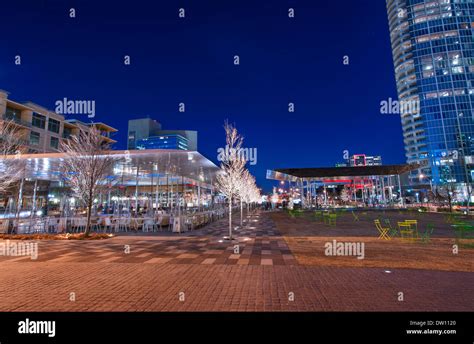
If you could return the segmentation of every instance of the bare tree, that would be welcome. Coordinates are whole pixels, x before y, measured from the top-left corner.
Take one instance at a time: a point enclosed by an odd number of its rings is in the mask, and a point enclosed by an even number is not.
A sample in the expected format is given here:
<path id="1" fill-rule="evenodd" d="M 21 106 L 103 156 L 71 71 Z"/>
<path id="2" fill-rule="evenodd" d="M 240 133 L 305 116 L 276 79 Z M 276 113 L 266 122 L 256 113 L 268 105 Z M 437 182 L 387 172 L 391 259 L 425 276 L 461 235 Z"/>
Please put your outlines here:
<path id="1" fill-rule="evenodd" d="M 449 207 L 449 211 L 452 212 L 453 210 L 453 202 L 457 197 L 457 190 L 454 183 L 450 182 L 448 182 L 438 187 L 437 187 L 436 191 L 437 195 L 437 199 L 443 200 L 447 200 Z"/>
<path id="2" fill-rule="evenodd" d="M 244 202 L 247 202 L 249 198 L 251 190 L 250 191 L 251 184 L 250 186 L 252 176 L 251 175 L 249 171 L 245 169 L 240 177 L 238 181 L 238 192 L 237 192 L 240 203 L 240 227 L 244 226 L 243 225 L 243 206 Z"/>
<path id="3" fill-rule="evenodd" d="M 348 191 L 344 186 L 340 194 L 340 198 L 343 203 L 343 204 L 347 204 L 350 200 L 350 195 Z"/>
<path id="4" fill-rule="evenodd" d="M 87 222 L 84 235 L 88 236 L 90 232 L 91 215 L 94 199 L 102 188 L 106 185 L 105 181 L 113 166 L 117 159 L 111 155 L 109 151 L 110 147 L 106 142 L 98 129 L 92 127 L 86 130 L 81 129 L 77 135 L 72 135 L 69 140 L 61 142 L 60 149 L 65 155 L 62 167 L 62 171 L 66 181 L 75 195 L 85 204 L 87 211 Z"/>
<path id="5" fill-rule="evenodd" d="M 21 138 L 21 133 L 19 128 L 12 120 L 0 120 L 0 193 L 3 193 L 11 187 L 23 177 L 25 168 L 25 161 L 20 159 L 21 155 L 25 151 L 26 147 Z"/>
<path id="6" fill-rule="evenodd" d="M 221 161 L 221 170 L 216 177 L 218 190 L 225 196 L 228 201 L 229 213 L 229 240 L 232 240 L 232 208 L 234 200 L 238 197 L 239 191 L 239 186 L 241 182 L 242 175 L 245 170 L 246 161 L 241 152 L 243 139 L 235 127 L 226 122 L 224 126 L 226 134 L 226 146 L 219 158 Z"/>
<path id="7" fill-rule="evenodd" d="M 255 179 L 254 175 L 253 177 L 247 169 L 242 174 L 241 178 L 239 182 L 238 192 L 238 196 L 240 201 L 240 209 L 241 215 L 240 222 L 242 228 L 243 222 L 243 204 L 246 203 L 247 207 L 247 213 L 249 213 L 249 209 L 251 204 L 257 202 L 260 198 L 260 192 L 256 185 Z"/>

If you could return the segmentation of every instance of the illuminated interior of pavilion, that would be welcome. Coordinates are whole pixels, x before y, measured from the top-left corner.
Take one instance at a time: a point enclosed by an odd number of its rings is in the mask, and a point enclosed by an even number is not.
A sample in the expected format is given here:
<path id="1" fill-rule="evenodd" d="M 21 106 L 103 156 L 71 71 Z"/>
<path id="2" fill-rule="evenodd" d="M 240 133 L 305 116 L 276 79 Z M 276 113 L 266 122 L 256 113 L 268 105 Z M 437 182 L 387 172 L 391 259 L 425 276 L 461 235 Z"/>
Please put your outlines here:
<path id="1" fill-rule="evenodd" d="M 328 189 L 334 188 L 342 186 L 348 191 L 349 202 L 354 205 L 371 206 L 379 205 L 388 206 L 404 206 L 403 192 L 401 180 L 401 176 L 417 168 L 417 165 L 401 165 L 360 166 L 348 167 L 301 168 L 267 170 L 267 179 L 280 181 L 282 184 L 288 183 L 291 190 L 298 190 L 296 200 L 301 203 L 303 207 L 326 207 L 331 205 L 328 199 Z M 320 195 L 322 202 L 318 203 L 318 190 L 322 190 Z"/>

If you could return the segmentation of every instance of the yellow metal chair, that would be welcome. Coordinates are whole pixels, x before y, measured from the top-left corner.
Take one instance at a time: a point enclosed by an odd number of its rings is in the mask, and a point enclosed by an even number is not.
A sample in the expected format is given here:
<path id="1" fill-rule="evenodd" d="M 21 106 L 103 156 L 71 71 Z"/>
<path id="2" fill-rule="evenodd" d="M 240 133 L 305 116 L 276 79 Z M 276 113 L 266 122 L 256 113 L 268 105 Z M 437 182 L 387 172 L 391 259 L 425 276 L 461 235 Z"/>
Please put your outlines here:
<path id="1" fill-rule="evenodd" d="M 354 222 L 358 222 L 360 221 L 358 216 L 354 211 L 350 212 L 352 213 L 353 219 Z"/>
<path id="2" fill-rule="evenodd" d="M 382 226 L 380 220 L 374 220 L 375 225 L 380 235 L 379 234 L 379 239 L 391 240 L 389 239 L 391 239 L 388 233 L 390 229 L 390 228 Z"/>
<path id="3" fill-rule="evenodd" d="M 412 228 L 412 224 L 408 223 L 405 221 L 403 222 L 398 222 L 398 226 L 400 234 L 402 240 L 405 241 L 413 243 L 415 240 L 414 230 Z"/>
<path id="4" fill-rule="evenodd" d="M 414 235 L 417 237 L 418 237 L 418 221 L 416 220 L 405 220 L 404 222 L 410 225 L 410 229 L 413 230 Z"/>

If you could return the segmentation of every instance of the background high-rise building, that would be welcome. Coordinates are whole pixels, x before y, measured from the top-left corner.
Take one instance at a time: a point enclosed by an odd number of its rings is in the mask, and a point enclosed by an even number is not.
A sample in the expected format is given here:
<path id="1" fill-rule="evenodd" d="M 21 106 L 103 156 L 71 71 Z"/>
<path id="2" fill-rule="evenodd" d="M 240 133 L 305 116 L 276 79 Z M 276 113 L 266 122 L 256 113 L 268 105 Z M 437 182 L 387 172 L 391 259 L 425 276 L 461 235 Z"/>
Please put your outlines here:
<path id="1" fill-rule="evenodd" d="M 369 166 L 381 166 L 382 164 L 382 157 L 380 156 L 372 156 L 364 154 L 354 154 L 349 157 L 349 158 L 344 161 L 346 162 L 340 162 L 335 164 L 336 167 L 344 167 Z"/>
<path id="2" fill-rule="evenodd" d="M 382 160 L 381 156 L 370 156 L 363 154 L 354 154 L 356 155 L 352 155 L 349 159 L 350 166 L 378 166 L 382 165 Z"/>
<path id="3" fill-rule="evenodd" d="M 189 150 L 189 143 L 188 139 L 178 134 L 169 134 L 171 135 L 152 136 L 143 139 L 137 140 L 136 149 L 170 149 Z"/>
<path id="4" fill-rule="evenodd" d="M 129 120 L 128 125 L 128 149 L 173 149 L 197 151 L 197 131 L 185 130 L 162 130 L 162 126 L 158 121 L 147 118 L 143 118 L 141 119 L 137 119 Z"/>
<path id="5" fill-rule="evenodd" d="M 161 124 L 157 121 L 150 118 L 143 118 L 139 119 L 128 120 L 128 149 L 136 149 L 137 141 L 153 136 L 155 132 L 161 130 Z"/>
<path id="6" fill-rule="evenodd" d="M 420 106 L 401 106 L 401 117 L 407 161 L 411 163 L 419 163 L 425 166 L 410 174 L 410 183 L 415 184 L 426 184 L 430 182 L 436 186 L 448 183 L 455 183 L 460 186 L 472 182 L 472 155 L 474 155 L 474 123 L 473 119 L 474 81 L 474 2 L 463 0 L 387 0 L 387 8 L 395 71 L 399 101 L 405 105 L 417 104 Z"/>

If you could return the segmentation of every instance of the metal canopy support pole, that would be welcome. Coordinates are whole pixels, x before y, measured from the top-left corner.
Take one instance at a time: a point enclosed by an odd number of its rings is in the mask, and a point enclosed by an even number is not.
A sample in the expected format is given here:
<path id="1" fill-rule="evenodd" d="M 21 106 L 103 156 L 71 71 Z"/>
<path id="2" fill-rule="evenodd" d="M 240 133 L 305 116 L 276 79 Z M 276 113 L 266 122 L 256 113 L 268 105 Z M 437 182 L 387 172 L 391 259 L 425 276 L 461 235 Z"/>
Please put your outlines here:
<path id="1" fill-rule="evenodd" d="M 18 193 L 16 215 L 15 214 L 16 222 L 16 230 L 14 227 L 14 231 L 15 229 L 17 234 L 18 234 L 19 228 L 19 220 L 22 204 L 23 192 L 24 182 L 24 178 L 22 178 L 20 184 L 20 185 Z"/>
<path id="2" fill-rule="evenodd" d="M 201 209 L 201 188 L 199 180 L 197 183 L 198 199 L 198 210 L 200 213 Z"/>
<path id="3" fill-rule="evenodd" d="M 175 176 L 171 175 L 171 179 L 170 192 L 170 209 L 173 214 L 174 214 L 174 210 L 173 197 L 174 183 L 173 179 L 174 177 Z"/>
<path id="4" fill-rule="evenodd" d="M 138 188 L 139 180 L 138 182 L 139 176 L 139 165 L 137 164 L 136 182 L 135 199 L 135 214 L 138 215 Z"/>
<path id="5" fill-rule="evenodd" d="M 181 176 L 181 182 L 182 186 L 181 199 L 179 197 L 179 188 L 177 194 L 177 198 L 179 203 L 178 204 L 178 215 L 181 216 L 181 202 L 182 200 L 184 206 L 184 176 Z"/>
<path id="6" fill-rule="evenodd" d="M 106 212 L 107 214 L 110 213 L 111 205 L 111 185 L 109 184 L 107 199 L 107 208 Z"/>
<path id="7" fill-rule="evenodd" d="M 306 207 L 305 191 L 304 186 L 304 180 L 302 177 L 300 180 L 301 196 L 301 200 L 303 209 L 305 207 Z"/>
<path id="8" fill-rule="evenodd" d="M 169 176 L 167 173 L 166 179 L 166 183 L 167 187 L 166 192 L 166 202 L 168 210 L 169 211 L 171 210 L 170 203 L 170 189 L 169 180 Z"/>
<path id="9" fill-rule="evenodd" d="M 150 197 L 147 197 L 147 200 L 149 208 L 147 210 L 147 214 L 152 214 L 153 212 L 153 198 L 154 180 L 153 182 L 154 176 L 154 166 L 152 163 L 151 174 L 150 193 Z"/>
<path id="10" fill-rule="evenodd" d="M 311 193 L 311 188 L 310 183 L 308 179 L 306 179 L 306 203 L 307 207 L 311 208 L 311 197 L 310 199 Z"/>
<path id="11" fill-rule="evenodd" d="M 355 177 L 352 181 L 352 190 L 354 201 L 355 202 L 357 202 L 356 187 L 356 181 Z"/>
<path id="12" fill-rule="evenodd" d="M 382 182 L 382 198 L 385 205 L 386 203 L 385 187 L 384 178 L 385 178 L 383 175 L 381 180 Z"/>
<path id="13" fill-rule="evenodd" d="M 370 203 L 373 204 L 374 204 L 374 199 L 376 198 L 377 192 L 376 187 L 377 189 L 377 182 L 376 178 L 373 177 L 375 176 L 371 176 L 370 179 Z"/>
<path id="14" fill-rule="evenodd" d="M 35 179 L 34 186 L 33 195 L 32 206 L 31 217 L 33 218 L 35 215 L 36 211 L 36 207 L 37 189 L 37 179 Z"/>
<path id="15" fill-rule="evenodd" d="M 381 191 L 382 186 L 381 179 L 379 176 L 377 176 L 373 178 L 375 178 L 376 188 L 376 199 L 378 204 L 382 203 L 381 201 L 382 195 Z"/>
<path id="16" fill-rule="evenodd" d="M 21 210 L 22 206 L 23 193 L 24 183 L 24 178 L 22 178 L 20 184 L 17 201 L 17 216 L 18 216 Z"/>
<path id="17" fill-rule="evenodd" d="M 158 163 L 157 165 L 157 176 L 156 191 L 155 200 L 156 208 L 156 212 L 157 212 L 160 206 L 159 192 L 160 178 L 158 167 Z"/>
<path id="18" fill-rule="evenodd" d="M 363 177 L 362 179 L 362 200 L 365 206 L 365 181 Z"/>
<path id="19" fill-rule="evenodd" d="M 401 205 L 404 206 L 405 206 L 403 197 L 403 193 L 401 185 L 400 176 L 401 175 L 397 174 L 398 184 L 400 197 L 401 201 Z"/>
<path id="20" fill-rule="evenodd" d="M 388 202 L 391 206 L 392 200 L 391 183 L 391 176 L 389 176 L 391 175 L 387 176 L 387 188 L 389 192 Z"/>
<path id="21" fill-rule="evenodd" d="M 324 200 L 324 205 L 327 206 L 327 191 L 325 182 L 323 180 L 323 184 Z"/>

